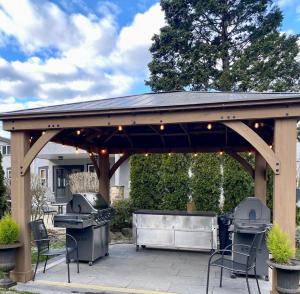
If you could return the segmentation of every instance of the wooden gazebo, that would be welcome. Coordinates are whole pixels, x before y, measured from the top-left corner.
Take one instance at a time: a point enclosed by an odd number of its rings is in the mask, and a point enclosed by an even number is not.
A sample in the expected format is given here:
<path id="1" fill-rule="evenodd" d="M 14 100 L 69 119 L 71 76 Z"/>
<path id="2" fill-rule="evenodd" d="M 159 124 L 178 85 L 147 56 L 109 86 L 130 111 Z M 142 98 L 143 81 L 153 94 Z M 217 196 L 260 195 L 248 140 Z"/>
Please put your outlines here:
<path id="1" fill-rule="evenodd" d="M 12 274 L 15 280 L 25 282 L 30 280 L 32 276 L 29 222 L 30 218 L 31 199 L 29 195 L 30 183 L 30 164 L 42 148 L 50 141 L 72 146 L 86 150 L 95 166 L 99 180 L 99 191 L 109 203 L 109 179 L 115 171 L 130 155 L 138 153 L 165 153 L 226 152 L 234 158 L 253 176 L 255 183 L 255 196 L 266 202 L 266 169 L 267 165 L 274 171 L 273 220 L 287 232 L 294 243 L 295 238 L 296 182 L 296 129 L 297 121 L 300 116 L 300 93 L 235 93 L 213 92 L 169 92 L 171 93 L 146 94 L 55 106 L 4 113 L 0 117 L 3 121 L 4 129 L 11 132 L 12 172 L 12 214 L 21 227 L 21 241 L 24 245 L 18 252 L 16 268 Z M 255 167 L 251 165 L 238 154 L 243 151 L 255 152 Z M 124 154 L 115 165 L 110 168 L 108 155 L 112 153 Z"/>

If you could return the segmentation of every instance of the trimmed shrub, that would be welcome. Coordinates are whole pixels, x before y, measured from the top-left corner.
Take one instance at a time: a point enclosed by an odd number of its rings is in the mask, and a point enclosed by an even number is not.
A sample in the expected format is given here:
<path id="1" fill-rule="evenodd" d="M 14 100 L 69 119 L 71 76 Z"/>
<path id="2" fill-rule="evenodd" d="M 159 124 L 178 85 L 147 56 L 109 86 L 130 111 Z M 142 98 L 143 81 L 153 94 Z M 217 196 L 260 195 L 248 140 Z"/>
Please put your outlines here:
<path id="1" fill-rule="evenodd" d="M 0 151 L 0 217 L 2 217 L 4 215 L 8 208 L 7 199 L 7 189 L 5 185 L 5 174 L 3 170 L 2 163 L 2 155 Z"/>
<path id="2" fill-rule="evenodd" d="M 19 234 L 20 230 L 18 225 L 12 218 L 9 214 L 5 214 L 0 221 L 0 244 L 12 244 L 16 242 L 19 236 Z"/>
<path id="3" fill-rule="evenodd" d="M 159 174 L 158 189 L 161 196 L 161 202 L 159 208 L 163 210 L 186 210 L 186 206 L 188 201 L 190 192 L 189 185 L 190 180 L 189 177 L 190 160 L 191 156 L 186 154 L 172 154 L 168 155 L 163 155 L 161 159 L 160 173 Z"/>
<path id="4" fill-rule="evenodd" d="M 113 218 L 110 222 L 111 229 L 114 231 L 118 231 L 122 229 L 123 228 L 130 228 L 132 225 L 132 215 L 133 211 L 132 202 L 130 198 L 126 199 L 124 199 L 115 201 L 112 206 L 115 210 L 115 214 Z"/>
<path id="5" fill-rule="evenodd" d="M 234 211 L 233 210 L 244 198 L 254 196 L 254 182 L 252 178 L 236 160 L 225 154 L 222 161 L 223 169 L 223 181 L 224 201 L 223 211 L 228 212 Z M 240 154 L 250 162 L 254 161 L 253 155 Z"/>
<path id="6" fill-rule="evenodd" d="M 161 160 L 162 156 L 160 155 L 150 154 L 149 156 L 141 155 L 135 155 L 131 157 L 130 162 L 131 167 L 130 170 L 130 197 L 132 200 L 133 207 L 136 209 L 158 209 L 161 202 L 161 196 L 158 190 L 158 183 L 160 179 L 159 173 L 160 173 Z"/>
<path id="7" fill-rule="evenodd" d="M 196 206 L 197 210 L 206 211 L 211 211 L 218 212 L 221 192 L 222 176 L 221 177 L 220 157 L 215 154 L 203 153 L 192 157 L 192 163 L 191 167 L 192 175 L 191 182 L 192 198 Z"/>
<path id="8" fill-rule="evenodd" d="M 295 248 L 292 247 L 291 242 L 287 234 L 281 230 L 281 229 L 276 223 L 269 232 L 267 236 L 267 246 L 269 250 L 272 255 L 274 262 L 281 264 L 288 264 L 290 260 L 295 254 Z"/>

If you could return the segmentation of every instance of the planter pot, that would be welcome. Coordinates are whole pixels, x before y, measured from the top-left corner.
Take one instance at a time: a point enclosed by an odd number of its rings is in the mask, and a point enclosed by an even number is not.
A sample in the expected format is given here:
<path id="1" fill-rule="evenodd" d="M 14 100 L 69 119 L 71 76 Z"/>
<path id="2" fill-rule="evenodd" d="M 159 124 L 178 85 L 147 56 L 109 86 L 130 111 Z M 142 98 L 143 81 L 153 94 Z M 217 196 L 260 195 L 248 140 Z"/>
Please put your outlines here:
<path id="1" fill-rule="evenodd" d="M 13 244 L 4 245 L 0 245 L 0 269 L 4 274 L 4 278 L 0 280 L 0 287 L 3 288 L 8 288 L 14 285 L 16 285 L 16 283 L 12 281 L 9 277 L 9 272 L 15 268 L 16 253 L 16 249 L 20 247 L 21 243 L 17 242 Z"/>
<path id="2" fill-rule="evenodd" d="M 293 294 L 300 293 L 299 281 L 300 275 L 300 261 L 298 260 L 291 260 L 291 263 L 286 265 L 285 264 L 281 264 L 275 263 L 272 261 L 268 261 L 268 263 L 271 267 L 276 268 L 277 276 L 277 281 L 276 290 L 281 294 Z"/>

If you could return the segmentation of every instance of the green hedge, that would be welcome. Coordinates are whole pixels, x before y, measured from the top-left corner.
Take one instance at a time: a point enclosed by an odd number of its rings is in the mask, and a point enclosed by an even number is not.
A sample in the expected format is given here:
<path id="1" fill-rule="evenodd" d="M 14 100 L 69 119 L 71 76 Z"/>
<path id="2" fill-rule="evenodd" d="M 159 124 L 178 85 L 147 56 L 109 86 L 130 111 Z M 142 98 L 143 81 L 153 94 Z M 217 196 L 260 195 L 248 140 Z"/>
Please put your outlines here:
<path id="1" fill-rule="evenodd" d="M 254 196 L 254 183 L 253 179 L 244 169 L 239 163 L 228 155 L 224 155 L 222 160 L 223 164 L 223 180 L 224 204 L 223 209 L 225 212 L 229 212 L 233 211 L 236 206 L 244 199 L 248 197 Z M 253 155 L 249 156 L 250 155 L 240 154 L 251 163 L 254 160 Z"/>
<path id="2" fill-rule="evenodd" d="M 186 206 L 189 199 L 190 189 L 190 181 L 189 176 L 190 160 L 191 156 L 182 154 L 172 154 L 168 155 L 162 155 L 161 159 L 161 163 L 159 175 L 158 188 L 161 200 L 159 208 L 165 210 L 186 210 Z"/>
<path id="3" fill-rule="evenodd" d="M 192 173 L 191 184 L 192 194 L 192 198 L 195 203 L 197 210 L 206 211 L 210 211 L 219 212 L 219 204 L 221 189 L 221 184 L 222 180 L 220 164 L 220 156 L 213 154 L 203 153 L 196 156 L 193 156 L 191 168 Z"/>
<path id="4" fill-rule="evenodd" d="M 4 181 L 5 174 L 4 173 L 2 165 L 2 155 L 0 151 L 0 217 L 2 217 L 5 213 L 6 212 L 8 207 L 7 206 L 7 198 L 6 187 Z"/>
<path id="5" fill-rule="evenodd" d="M 141 155 L 135 155 L 131 157 L 130 162 L 131 167 L 130 172 L 130 196 L 132 200 L 133 207 L 137 209 L 159 209 L 161 202 L 161 196 L 158 189 L 159 176 L 162 156 L 150 154 L 149 156 Z"/>

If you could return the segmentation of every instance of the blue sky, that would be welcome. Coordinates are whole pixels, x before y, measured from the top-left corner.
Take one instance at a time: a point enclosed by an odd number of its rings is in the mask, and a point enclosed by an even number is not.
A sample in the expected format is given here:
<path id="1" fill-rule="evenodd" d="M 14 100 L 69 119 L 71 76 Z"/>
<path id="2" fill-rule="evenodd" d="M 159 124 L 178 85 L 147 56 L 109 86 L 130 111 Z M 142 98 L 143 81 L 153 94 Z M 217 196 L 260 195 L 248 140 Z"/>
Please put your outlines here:
<path id="1" fill-rule="evenodd" d="M 147 64 L 151 59 L 148 49 L 151 44 L 151 38 L 164 24 L 164 16 L 158 1 L 153 0 L 0 0 L 0 112 L 63 103 L 97 99 L 150 91 L 144 85 L 144 81 L 148 76 Z M 300 0 L 276 0 L 284 13 L 283 32 L 300 34 Z M 7 135 L 0 130 L 0 135 Z"/>

